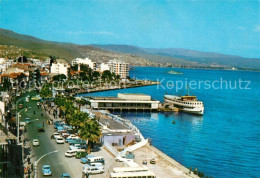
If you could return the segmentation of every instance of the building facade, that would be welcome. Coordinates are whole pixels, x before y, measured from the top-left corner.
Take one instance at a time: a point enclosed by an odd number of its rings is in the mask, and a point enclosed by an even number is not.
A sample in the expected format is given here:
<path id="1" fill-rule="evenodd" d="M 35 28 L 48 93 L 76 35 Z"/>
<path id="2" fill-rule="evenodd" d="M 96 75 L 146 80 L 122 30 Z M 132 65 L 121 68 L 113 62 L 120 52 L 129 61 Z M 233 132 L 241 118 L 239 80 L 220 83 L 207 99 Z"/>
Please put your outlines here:
<path id="1" fill-rule="evenodd" d="M 83 59 L 81 58 L 78 58 L 74 59 L 71 63 L 72 66 L 81 64 L 86 65 L 87 65 L 93 70 L 97 69 L 96 68 L 96 62 L 93 62 L 91 59 L 87 58 Z"/>
<path id="2" fill-rule="evenodd" d="M 110 60 L 108 63 L 109 69 L 110 67 L 110 72 L 112 72 L 116 74 L 116 75 L 120 75 L 121 78 L 127 78 L 128 75 L 129 77 L 129 64 L 127 63 L 125 63 L 119 60 Z"/>
<path id="3" fill-rule="evenodd" d="M 65 74 L 63 75 L 68 76 L 68 72 L 69 64 L 65 63 L 67 62 L 62 61 L 58 61 L 55 63 L 53 63 L 50 69 L 50 73 L 55 74 Z"/>

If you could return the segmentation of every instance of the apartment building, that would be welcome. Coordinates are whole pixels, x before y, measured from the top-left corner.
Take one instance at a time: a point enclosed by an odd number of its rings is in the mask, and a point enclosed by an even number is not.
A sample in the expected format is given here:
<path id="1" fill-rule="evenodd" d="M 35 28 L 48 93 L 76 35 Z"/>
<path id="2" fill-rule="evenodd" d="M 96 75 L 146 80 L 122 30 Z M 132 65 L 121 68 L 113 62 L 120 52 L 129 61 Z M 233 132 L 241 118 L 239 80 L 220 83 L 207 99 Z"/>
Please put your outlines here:
<path id="1" fill-rule="evenodd" d="M 108 65 L 110 69 L 110 71 L 115 73 L 116 75 L 120 75 L 121 78 L 127 78 L 128 75 L 129 77 L 129 64 L 127 63 L 125 63 L 119 60 L 113 59 L 115 60 L 110 60 L 108 63 Z"/>
<path id="2" fill-rule="evenodd" d="M 54 63 L 53 63 L 50 69 L 50 73 L 58 75 L 59 74 L 65 74 L 63 75 L 68 76 L 68 68 L 70 67 L 68 63 L 64 60 L 59 59 Z"/>
<path id="3" fill-rule="evenodd" d="M 72 60 L 71 64 L 72 66 L 81 64 L 86 65 L 87 65 L 93 70 L 97 69 L 96 68 L 96 62 L 93 62 L 91 59 L 87 58 L 83 59 L 81 58 L 77 58 L 73 60 Z"/>

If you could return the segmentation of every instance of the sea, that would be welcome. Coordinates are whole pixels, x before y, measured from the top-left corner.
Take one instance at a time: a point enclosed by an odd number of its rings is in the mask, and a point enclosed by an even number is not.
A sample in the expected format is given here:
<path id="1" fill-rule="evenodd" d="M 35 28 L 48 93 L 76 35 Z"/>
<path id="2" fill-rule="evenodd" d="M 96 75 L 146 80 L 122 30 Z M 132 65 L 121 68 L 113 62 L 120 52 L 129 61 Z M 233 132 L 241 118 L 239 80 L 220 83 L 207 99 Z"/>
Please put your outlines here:
<path id="1" fill-rule="evenodd" d="M 118 93 L 140 93 L 150 95 L 154 99 L 163 102 L 163 97 L 165 94 L 180 95 L 186 95 L 189 91 L 189 95 L 196 95 L 198 99 L 204 102 L 205 111 L 203 116 L 192 115 L 187 113 L 159 112 L 133 112 L 115 113 L 129 120 L 139 128 L 145 138 L 150 138 L 154 146 L 186 167 L 192 169 L 196 168 L 207 176 L 218 177 L 260 177 L 260 72 L 244 71 L 212 70 L 150 67 L 133 67 L 130 71 L 131 78 L 146 80 L 160 81 L 160 85 L 106 91 L 87 94 L 81 94 L 87 96 L 117 96 Z M 183 74 L 181 75 L 168 73 L 172 70 Z M 174 125 L 172 121 L 176 121 Z"/>

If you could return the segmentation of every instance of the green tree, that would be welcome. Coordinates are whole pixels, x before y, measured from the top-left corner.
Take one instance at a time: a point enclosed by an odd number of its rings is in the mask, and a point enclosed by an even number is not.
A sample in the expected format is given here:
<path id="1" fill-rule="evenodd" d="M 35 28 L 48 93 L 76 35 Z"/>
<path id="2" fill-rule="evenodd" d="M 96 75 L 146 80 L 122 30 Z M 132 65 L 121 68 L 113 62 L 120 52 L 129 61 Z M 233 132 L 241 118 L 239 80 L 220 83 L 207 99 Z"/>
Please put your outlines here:
<path id="1" fill-rule="evenodd" d="M 94 143 L 98 142 L 101 136 L 101 130 L 98 123 L 96 119 L 87 119 L 84 123 L 84 125 L 79 129 L 79 133 L 81 138 L 87 140 L 88 142 L 88 153 L 92 152 L 91 151 L 92 146 L 93 148 Z"/>
<path id="2" fill-rule="evenodd" d="M 62 74 L 57 75 L 53 76 L 53 80 L 56 81 L 61 81 L 65 79 L 67 79 L 66 75 Z"/>

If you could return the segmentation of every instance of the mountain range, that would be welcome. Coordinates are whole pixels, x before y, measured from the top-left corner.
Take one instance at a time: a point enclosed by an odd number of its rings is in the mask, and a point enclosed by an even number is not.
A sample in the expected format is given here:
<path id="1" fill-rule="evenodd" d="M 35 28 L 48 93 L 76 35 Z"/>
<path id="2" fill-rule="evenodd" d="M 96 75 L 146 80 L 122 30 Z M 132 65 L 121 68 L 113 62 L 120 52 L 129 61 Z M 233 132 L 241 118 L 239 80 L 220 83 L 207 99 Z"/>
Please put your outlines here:
<path id="1" fill-rule="evenodd" d="M 245 58 L 240 56 L 228 55 L 218 53 L 204 52 L 186 49 L 176 48 L 166 48 L 162 49 L 156 48 L 144 48 L 136 46 L 126 45 L 101 45 L 97 44 L 87 45 L 79 45 L 71 43 L 56 42 L 44 40 L 30 36 L 16 33 L 12 31 L 4 29 L 0 29 L 0 45 L 14 46 L 21 49 L 19 50 L 21 55 L 25 53 L 31 57 L 37 57 L 39 54 L 41 57 L 54 56 L 70 60 L 77 57 L 88 57 L 98 62 L 105 62 L 111 59 L 120 59 L 133 65 L 150 66 L 168 63 L 181 66 L 210 67 L 233 67 L 251 69 L 260 69 L 260 59 L 250 58 Z M 8 53 L 1 51 L 0 53 L 1 57 L 12 57 L 10 51 Z"/>

